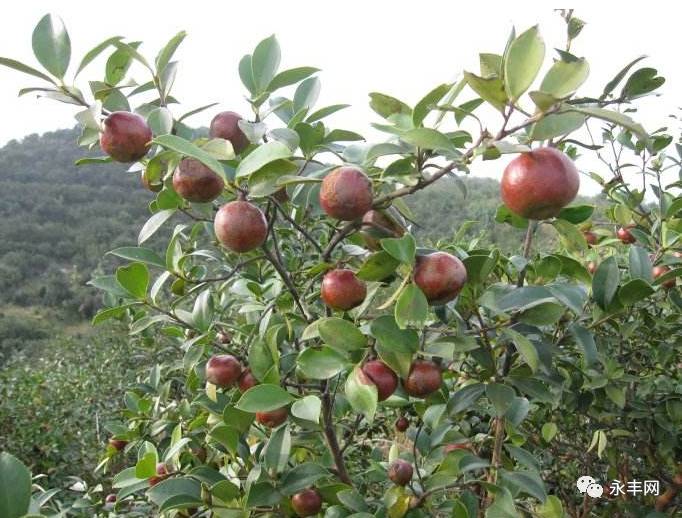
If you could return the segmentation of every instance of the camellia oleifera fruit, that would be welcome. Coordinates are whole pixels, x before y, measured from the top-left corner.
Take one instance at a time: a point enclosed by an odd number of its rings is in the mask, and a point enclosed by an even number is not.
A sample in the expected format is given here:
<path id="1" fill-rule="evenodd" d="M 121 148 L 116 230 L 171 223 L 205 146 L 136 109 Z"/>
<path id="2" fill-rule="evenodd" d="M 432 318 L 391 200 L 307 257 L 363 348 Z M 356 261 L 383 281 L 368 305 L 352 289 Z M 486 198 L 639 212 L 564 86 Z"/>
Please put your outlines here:
<path id="1" fill-rule="evenodd" d="M 636 237 L 629 231 L 636 226 L 632 224 L 624 227 L 619 228 L 616 233 L 618 239 L 624 244 L 632 244 L 636 242 Z"/>
<path id="2" fill-rule="evenodd" d="M 247 137 L 240 128 L 238 122 L 243 119 L 240 115 L 232 111 L 225 111 L 217 114 L 210 123 L 209 134 L 211 138 L 221 138 L 229 141 L 232 145 L 234 152 L 238 154 L 248 147 L 249 141 Z"/>
<path id="3" fill-rule="evenodd" d="M 411 396 L 419 398 L 423 398 L 436 391 L 440 388 L 442 381 L 442 376 L 440 366 L 429 360 L 415 360 L 412 364 L 408 375 L 403 384 L 406 392 Z"/>
<path id="4" fill-rule="evenodd" d="M 231 355 L 227 354 L 213 355 L 208 361 L 206 365 L 206 379 L 211 383 L 222 388 L 227 388 L 233 385 L 240 377 L 242 373 L 242 367 L 238 359 Z"/>
<path id="5" fill-rule="evenodd" d="M 116 450 L 119 451 L 123 450 L 128 443 L 128 441 L 119 439 L 118 439 L 113 438 L 109 439 L 108 444 Z"/>
<path id="6" fill-rule="evenodd" d="M 223 205 L 218 211 L 214 220 L 214 229 L 216 236 L 222 245 L 235 252 L 242 253 L 250 251 L 262 245 L 267 237 L 267 222 L 263 213 L 259 208 L 247 201 L 238 200 Z"/>
<path id="7" fill-rule="evenodd" d="M 360 233 L 368 249 L 375 251 L 381 249 L 380 240 L 386 238 L 398 238 L 404 235 L 406 228 L 404 221 L 398 212 L 395 210 L 371 210 L 365 213 L 362 219 L 362 224 Z"/>
<path id="8" fill-rule="evenodd" d="M 652 275 L 654 279 L 656 279 L 664 275 L 671 270 L 669 266 L 663 265 L 658 265 L 653 267 L 652 271 Z M 672 288 L 676 286 L 676 279 L 672 278 L 665 281 L 661 283 L 661 286 L 667 289 Z"/>
<path id="9" fill-rule="evenodd" d="M 274 428 L 285 422 L 288 416 L 288 407 L 282 407 L 277 409 L 269 411 L 261 412 L 257 412 L 255 416 L 257 422 L 269 428 Z"/>
<path id="10" fill-rule="evenodd" d="M 321 286 L 321 297 L 323 301 L 328 307 L 338 310 L 349 310 L 359 305 L 364 301 L 366 294 L 366 286 L 364 282 L 358 279 L 354 272 L 348 269 L 334 269 L 325 274 Z"/>
<path id="11" fill-rule="evenodd" d="M 193 158 L 184 158 L 180 162 L 173 175 L 173 187 L 177 194 L 186 200 L 197 203 L 207 203 L 212 201 L 218 197 L 223 191 L 224 185 L 222 178 L 201 162 Z"/>
<path id="12" fill-rule="evenodd" d="M 247 368 L 242 373 L 238 381 L 238 385 L 239 389 L 242 393 L 248 390 L 258 384 L 258 382 L 254 375 L 252 374 L 251 369 Z"/>
<path id="13" fill-rule="evenodd" d="M 549 147 L 542 147 L 529 152 L 522 153 L 508 164 L 504 171 L 501 182 L 501 194 L 504 204 L 514 213 L 525 218 L 536 220 L 541 220 L 557 216 L 563 207 L 569 204 L 576 197 L 580 183 L 579 174 L 572 160 L 559 150 Z"/>
<path id="14" fill-rule="evenodd" d="M 165 463 L 157 463 L 156 468 L 156 476 L 152 476 L 149 480 L 150 486 L 154 486 L 169 476 L 169 472 L 168 467 Z"/>
<path id="15" fill-rule="evenodd" d="M 409 421 L 405 416 L 401 416 L 396 420 L 395 425 L 396 430 L 400 432 L 404 432 L 408 429 L 409 425 Z"/>
<path id="16" fill-rule="evenodd" d="M 100 136 L 100 148 L 115 161 L 126 163 L 134 162 L 145 156 L 150 148 L 153 135 L 150 127 L 140 115 L 131 112 L 119 111 L 110 114 L 104 121 L 104 129 Z"/>
<path id="17" fill-rule="evenodd" d="M 402 459 L 397 459 L 391 463 L 388 468 L 388 478 L 397 485 L 404 486 L 411 481 L 413 474 L 413 465 Z"/>
<path id="18" fill-rule="evenodd" d="M 314 516 L 320 512 L 322 505 L 322 500 L 321 496 L 315 488 L 307 488 L 293 495 L 291 499 L 291 505 L 297 516 L 302 517 Z"/>
<path id="19" fill-rule="evenodd" d="M 378 401 L 384 401 L 394 393 L 398 385 L 398 378 L 394 372 L 383 362 L 379 360 L 371 360 L 364 364 L 362 369 L 365 374 L 377 388 L 378 397 Z"/>
<path id="20" fill-rule="evenodd" d="M 465 266 L 456 256 L 443 252 L 435 252 L 428 255 L 418 256 L 414 273 L 414 281 L 424 294 L 430 305 L 442 305 L 455 298 L 460 292 L 467 280 L 467 274 Z"/>
<path id="21" fill-rule="evenodd" d="M 346 221 L 350 221 L 360 218 L 371 209 L 373 200 L 372 189 L 372 183 L 365 173 L 354 167 L 337 167 L 324 178 L 321 186 L 319 198 L 320 204 L 325 213 L 333 218 Z"/>

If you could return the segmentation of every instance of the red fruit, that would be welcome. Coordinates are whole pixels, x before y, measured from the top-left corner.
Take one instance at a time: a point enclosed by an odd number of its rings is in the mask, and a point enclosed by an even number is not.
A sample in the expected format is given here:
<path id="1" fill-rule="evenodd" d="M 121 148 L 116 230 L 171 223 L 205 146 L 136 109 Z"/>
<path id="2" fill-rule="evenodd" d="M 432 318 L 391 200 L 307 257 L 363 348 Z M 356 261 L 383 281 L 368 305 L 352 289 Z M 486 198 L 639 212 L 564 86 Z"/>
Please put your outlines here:
<path id="1" fill-rule="evenodd" d="M 326 176 L 323 180 L 319 195 L 320 205 L 328 216 L 341 220 L 350 221 L 361 217 L 371 209 L 373 200 L 372 193 L 372 184 L 369 178 L 359 169 L 352 167 L 339 167 Z"/>
<path id="2" fill-rule="evenodd" d="M 381 249 L 379 241 L 385 238 L 397 238 L 403 236 L 406 230 L 404 222 L 401 221 L 399 213 L 379 210 L 370 210 L 362 217 L 362 225 L 360 233 L 367 247 L 371 250 L 377 250 Z"/>
<path id="3" fill-rule="evenodd" d="M 364 364 L 362 368 L 363 371 L 370 380 L 377 387 L 378 397 L 378 401 L 383 401 L 392 395 L 396 389 L 398 384 L 398 379 L 396 375 L 386 364 L 379 360 L 372 360 Z"/>
<path id="4" fill-rule="evenodd" d="M 221 138 L 227 140 L 231 143 L 236 154 L 241 153 L 249 144 L 249 140 L 239 127 L 238 122 L 243 118 L 238 114 L 231 111 L 226 111 L 217 114 L 212 120 L 210 124 L 209 134 L 211 138 Z"/>
<path id="5" fill-rule="evenodd" d="M 239 389 L 242 393 L 245 392 L 254 386 L 258 384 L 257 380 L 253 375 L 250 369 L 246 368 L 239 379 L 238 385 Z"/>
<path id="6" fill-rule="evenodd" d="M 231 387 L 240 377 L 242 373 L 242 367 L 240 363 L 234 356 L 227 354 L 211 356 L 206 365 L 206 379 L 215 385 L 224 388 Z"/>
<path id="7" fill-rule="evenodd" d="M 274 428 L 285 422 L 288 416 L 288 407 L 282 407 L 271 411 L 263 412 L 257 412 L 255 417 L 257 421 L 265 426 L 270 428 Z"/>
<path id="8" fill-rule="evenodd" d="M 667 265 L 659 265 L 652 268 L 652 272 L 653 278 L 656 279 L 660 277 L 671 270 Z M 667 280 L 660 285 L 666 289 L 670 289 L 676 286 L 676 279 L 672 278 Z"/>
<path id="9" fill-rule="evenodd" d="M 636 238 L 630 233 L 629 229 L 634 228 L 636 225 L 628 225 L 625 227 L 620 227 L 617 231 L 617 237 L 622 243 L 627 244 L 631 244 L 636 242 Z"/>
<path id="10" fill-rule="evenodd" d="M 417 257 L 416 266 L 414 274 L 414 281 L 424 294 L 431 305 L 442 305 L 455 298 L 460 292 L 467 280 L 467 273 L 464 264 L 456 257 L 444 252 L 436 252 L 431 254 Z"/>
<path id="11" fill-rule="evenodd" d="M 411 396 L 419 398 L 423 398 L 439 389 L 442 382 L 442 378 L 441 371 L 438 365 L 431 361 L 427 360 L 415 360 L 412 364 L 407 379 L 404 380 L 404 387 L 407 393 Z"/>
<path id="12" fill-rule="evenodd" d="M 580 181 L 577 170 L 572 160 L 562 152 L 554 148 L 544 147 L 521 154 L 510 162 L 505 169 L 501 181 L 501 195 L 504 203 L 513 213 L 526 218 L 536 220 L 548 219 L 557 215 L 561 209 L 573 200 L 578 192 Z"/>
<path id="13" fill-rule="evenodd" d="M 587 264 L 587 268 L 590 274 L 594 274 L 596 271 L 598 267 L 597 263 L 593 261 L 591 261 Z"/>
<path id="14" fill-rule="evenodd" d="M 117 495 L 112 493 L 106 496 L 105 501 L 107 503 L 115 503 L 117 499 Z"/>
<path id="15" fill-rule="evenodd" d="M 214 222 L 214 230 L 219 241 L 227 248 L 235 252 L 244 253 L 259 247 L 265 242 L 268 230 L 265 217 L 260 209 L 247 201 L 238 200 L 223 205 L 216 214 Z"/>
<path id="16" fill-rule="evenodd" d="M 400 432 L 405 432 L 409 426 L 409 421 L 406 417 L 402 416 L 396 420 L 395 425 L 396 430 Z"/>
<path id="17" fill-rule="evenodd" d="M 346 269 L 336 269 L 328 272 L 324 277 L 321 286 L 321 297 L 323 301 L 328 307 L 338 310 L 349 310 L 359 305 L 364 301 L 366 294 L 366 288 L 365 283 L 358 279 L 353 271 Z"/>
<path id="18" fill-rule="evenodd" d="M 295 513 L 300 517 L 304 517 L 316 515 L 320 512 L 322 505 L 322 499 L 319 493 L 314 488 L 309 488 L 293 495 L 291 499 L 291 505 Z"/>
<path id="19" fill-rule="evenodd" d="M 100 148 L 115 161 L 127 163 L 137 161 L 146 155 L 150 148 L 150 143 L 153 137 L 151 129 L 144 118 L 134 113 L 122 111 L 111 113 L 104 121 L 104 129 L 100 137 Z"/>
<path id="20" fill-rule="evenodd" d="M 157 463 L 156 468 L 156 476 L 150 477 L 149 482 L 150 486 L 153 486 L 157 484 L 161 481 L 165 479 L 169 474 L 169 472 L 166 463 Z"/>
<path id="21" fill-rule="evenodd" d="M 124 449 L 124 448 L 128 443 L 128 441 L 119 439 L 115 439 L 111 438 L 108 442 L 110 446 L 111 446 L 118 451 L 120 451 Z"/>
<path id="22" fill-rule="evenodd" d="M 173 175 L 173 188 L 181 197 L 191 202 L 202 203 L 207 203 L 214 200 L 222 193 L 224 186 L 222 178 L 198 160 L 191 158 L 184 158 L 180 162 Z"/>
<path id="23" fill-rule="evenodd" d="M 585 231 L 584 230 L 583 235 L 586 241 L 589 246 L 592 246 L 598 243 L 599 238 L 598 237 L 594 232 L 590 231 Z"/>
<path id="24" fill-rule="evenodd" d="M 413 472 L 413 466 L 408 462 L 402 459 L 397 459 L 389 465 L 388 472 L 388 478 L 397 485 L 404 486 L 412 480 Z"/>

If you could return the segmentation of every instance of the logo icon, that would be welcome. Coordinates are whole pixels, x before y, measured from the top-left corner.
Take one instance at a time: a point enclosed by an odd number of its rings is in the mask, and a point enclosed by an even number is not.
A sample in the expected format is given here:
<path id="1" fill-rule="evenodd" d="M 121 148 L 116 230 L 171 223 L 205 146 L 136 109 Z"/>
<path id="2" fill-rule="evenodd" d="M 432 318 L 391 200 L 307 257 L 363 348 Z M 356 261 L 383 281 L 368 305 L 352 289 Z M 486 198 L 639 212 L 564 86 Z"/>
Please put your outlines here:
<path id="1" fill-rule="evenodd" d="M 602 485 L 598 484 L 594 478 L 589 476 L 584 475 L 584 476 L 579 477 L 576 483 L 576 486 L 580 493 L 583 494 L 587 493 L 587 495 L 593 498 L 598 498 L 602 496 L 604 492 L 604 489 Z"/>

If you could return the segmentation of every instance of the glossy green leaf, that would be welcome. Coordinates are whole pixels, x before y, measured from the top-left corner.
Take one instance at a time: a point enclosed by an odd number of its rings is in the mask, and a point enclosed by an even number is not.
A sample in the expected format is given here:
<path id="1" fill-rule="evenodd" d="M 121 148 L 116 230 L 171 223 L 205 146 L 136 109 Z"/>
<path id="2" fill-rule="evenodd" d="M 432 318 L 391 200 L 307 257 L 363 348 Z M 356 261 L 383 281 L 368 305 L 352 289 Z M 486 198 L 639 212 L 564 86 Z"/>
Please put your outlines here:
<path id="1" fill-rule="evenodd" d="M 560 99 L 567 97 L 574 93 L 585 81 L 589 74 L 589 65 L 583 57 L 575 61 L 567 62 L 563 60 L 555 61 L 550 69 L 545 76 L 540 86 L 540 90 L 553 96 Z"/>
<path id="2" fill-rule="evenodd" d="M 177 152 L 185 156 L 194 158 L 202 163 L 226 181 L 225 172 L 222 165 L 212 156 L 207 152 L 186 139 L 173 135 L 168 134 L 155 137 L 152 142 L 166 148 Z"/>
<path id="3" fill-rule="evenodd" d="M 121 286 L 136 298 L 142 300 L 145 298 L 149 283 L 149 272 L 145 264 L 141 263 L 132 263 L 128 265 L 119 267 L 116 272 L 116 279 Z"/>
<path id="4" fill-rule="evenodd" d="M 309 422 L 318 423 L 320 417 L 322 404 L 320 398 L 314 395 L 308 395 L 294 402 L 291 407 L 291 414 L 295 417 Z"/>
<path id="5" fill-rule="evenodd" d="M 347 357 L 340 352 L 328 346 L 323 346 L 319 348 L 308 347 L 301 352 L 297 359 L 297 365 L 305 376 L 312 379 L 329 379 L 346 369 L 349 362 Z"/>
<path id="6" fill-rule="evenodd" d="M 252 76 L 258 93 L 266 90 L 269 84 L 274 78 L 280 63 L 281 57 L 281 52 L 277 38 L 273 35 L 259 42 L 252 55 L 251 62 Z"/>
<path id="7" fill-rule="evenodd" d="M 7 452 L 0 452 L 0 516 L 8 518 L 20 518 L 29 512 L 29 508 L 31 497 L 31 474 L 27 467 L 18 459 Z"/>
<path id="8" fill-rule="evenodd" d="M 251 388 L 244 393 L 236 404 L 236 408 L 248 412 L 265 412 L 281 408 L 291 403 L 295 398 L 287 391 L 278 385 L 268 384 L 260 384 Z"/>
<path id="9" fill-rule="evenodd" d="M 318 326 L 319 333 L 324 342 L 333 348 L 341 352 L 361 349 L 367 347 L 367 339 L 352 322 L 336 317 L 327 317 L 319 321 Z"/>
<path id="10" fill-rule="evenodd" d="M 538 27 L 534 26 L 523 33 L 513 40 L 506 52 L 503 61 L 505 91 L 513 103 L 529 88 L 539 71 L 544 59 L 545 45 L 539 33 Z"/>
<path id="11" fill-rule="evenodd" d="M 516 396 L 515 391 L 509 386 L 498 383 L 491 383 L 485 386 L 485 391 L 486 395 L 493 405 L 495 412 L 498 417 L 503 416 L 510 408 Z"/>
<path id="12" fill-rule="evenodd" d="M 428 302 L 424 294 L 419 287 L 413 284 L 408 284 L 402 291 L 396 302 L 395 309 L 395 320 L 399 328 L 404 329 L 410 327 L 419 328 L 423 327 L 428 315 Z"/>
<path id="13" fill-rule="evenodd" d="M 464 76 L 470 88 L 484 100 L 489 103 L 498 110 L 503 112 L 508 100 L 502 80 L 496 77 L 486 78 L 482 78 L 473 74 L 468 72 L 464 72 Z"/>
<path id="14" fill-rule="evenodd" d="M 392 275 L 401 262 L 384 250 L 371 254 L 360 267 L 356 274 L 358 278 L 367 281 L 381 281 Z"/>
<path id="15" fill-rule="evenodd" d="M 138 236 L 138 245 L 140 245 L 146 241 L 167 221 L 176 213 L 176 209 L 166 209 L 158 212 L 151 216 L 143 226 Z"/>
<path id="16" fill-rule="evenodd" d="M 267 92 L 273 92 L 280 88 L 295 84 L 305 79 L 319 70 L 318 68 L 310 67 L 297 67 L 280 72 L 271 80 L 267 87 Z"/>
<path id="17" fill-rule="evenodd" d="M 68 67 L 71 55 L 71 44 L 70 39 L 63 22 L 57 15 L 47 14 L 38 23 L 33 31 L 32 40 L 33 52 L 37 59 L 46 70 L 55 76 L 60 79 L 64 77 Z"/>
<path id="18" fill-rule="evenodd" d="M 602 309 L 606 309 L 613 299 L 617 291 L 620 280 L 620 271 L 616 259 L 612 256 L 604 260 L 599 266 L 593 277 L 592 288 L 593 296 L 595 301 Z"/>
<path id="19" fill-rule="evenodd" d="M 272 472 L 279 473 L 283 471 L 287 464 L 291 450 L 292 440 L 289 425 L 285 425 L 278 428 L 272 433 L 263 451 L 263 458 L 265 467 Z"/>
<path id="20" fill-rule="evenodd" d="M 383 249 L 393 257 L 399 261 L 406 264 L 411 264 L 414 262 L 416 253 L 416 243 L 414 237 L 410 234 L 406 234 L 400 238 L 386 238 L 381 240 L 380 243 Z"/>
<path id="21" fill-rule="evenodd" d="M 284 159 L 291 157 L 291 150 L 284 144 L 278 141 L 271 141 L 261 145 L 255 149 L 241 161 L 236 170 L 236 178 L 243 178 L 247 177 L 269 164 L 277 160 Z"/>
<path id="22" fill-rule="evenodd" d="M 377 386 L 372 383 L 359 366 L 356 366 L 347 378 L 345 385 L 345 394 L 351 406 L 355 411 L 363 414 L 369 422 L 372 422 L 377 408 L 378 400 Z"/>

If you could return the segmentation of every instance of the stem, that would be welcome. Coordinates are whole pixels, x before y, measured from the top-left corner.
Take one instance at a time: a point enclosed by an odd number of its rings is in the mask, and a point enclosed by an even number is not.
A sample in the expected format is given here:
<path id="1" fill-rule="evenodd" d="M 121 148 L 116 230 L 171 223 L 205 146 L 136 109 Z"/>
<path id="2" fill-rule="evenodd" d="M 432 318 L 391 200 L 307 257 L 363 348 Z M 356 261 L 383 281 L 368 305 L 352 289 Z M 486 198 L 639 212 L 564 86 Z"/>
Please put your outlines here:
<path id="1" fill-rule="evenodd" d="M 339 478 L 343 482 L 353 487 L 353 483 L 348 473 L 333 425 L 332 418 L 333 403 L 329 391 L 329 386 L 326 381 L 322 397 L 322 408 L 323 430 L 326 439 L 331 451 Z"/>

